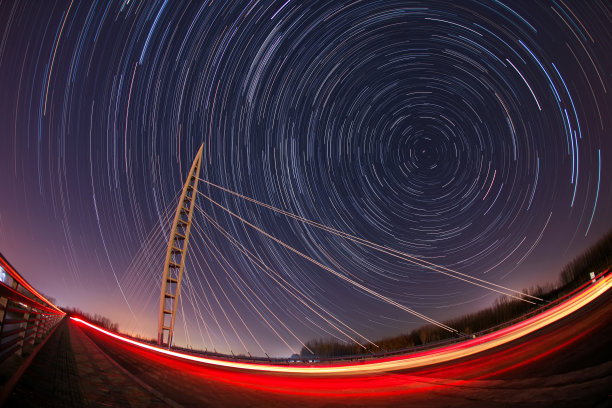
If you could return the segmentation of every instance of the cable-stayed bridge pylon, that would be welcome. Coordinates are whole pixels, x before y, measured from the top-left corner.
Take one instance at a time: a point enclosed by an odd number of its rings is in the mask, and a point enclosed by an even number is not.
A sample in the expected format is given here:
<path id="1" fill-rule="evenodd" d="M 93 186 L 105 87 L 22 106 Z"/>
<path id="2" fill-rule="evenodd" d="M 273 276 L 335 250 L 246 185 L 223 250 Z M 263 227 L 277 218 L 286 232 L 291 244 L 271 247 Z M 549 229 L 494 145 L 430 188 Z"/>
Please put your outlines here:
<path id="1" fill-rule="evenodd" d="M 176 211 L 169 239 L 162 280 L 159 308 L 158 333 L 158 344 L 171 346 L 174 332 L 175 320 L 187 252 L 188 244 L 201 164 L 203 147 L 202 143 L 194 160 L 184 186 Z"/>

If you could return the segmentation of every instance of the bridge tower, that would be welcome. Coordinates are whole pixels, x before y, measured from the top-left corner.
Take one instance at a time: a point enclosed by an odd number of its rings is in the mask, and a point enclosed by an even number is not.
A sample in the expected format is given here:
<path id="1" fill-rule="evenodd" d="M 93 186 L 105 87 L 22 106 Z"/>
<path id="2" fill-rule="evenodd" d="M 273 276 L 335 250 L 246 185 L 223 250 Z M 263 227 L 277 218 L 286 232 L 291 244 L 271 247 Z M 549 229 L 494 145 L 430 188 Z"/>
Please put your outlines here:
<path id="1" fill-rule="evenodd" d="M 203 143 L 199 149 L 194 160 L 183 188 L 179 203 L 177 207 L 167 249 L 161 287 L 158 328 L 158 344 L 163 346 L 172 344 L 176 313 L 182 280 L 194 207 L 196 198 L 198 181 L 202 158 Z"/>

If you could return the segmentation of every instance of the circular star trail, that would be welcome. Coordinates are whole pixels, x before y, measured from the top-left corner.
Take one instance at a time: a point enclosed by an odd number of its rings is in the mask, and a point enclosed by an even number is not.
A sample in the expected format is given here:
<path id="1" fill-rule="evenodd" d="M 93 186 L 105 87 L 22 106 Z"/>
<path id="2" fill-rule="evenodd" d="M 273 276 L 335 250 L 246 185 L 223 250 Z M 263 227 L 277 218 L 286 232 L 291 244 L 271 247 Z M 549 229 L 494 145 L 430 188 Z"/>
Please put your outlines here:
<path id="1" fill-rule="evenodd" d="M 611 125 L 612 10 L 606 1 L 465 1 L 183 2 L 126 0 L 113 2 L 55 2 L 5 1 L 0 4 L 0 113 L 3 125 L 0 155 L 0 249 L 35 286 L 64 304 L 118 319 L 122 328 L 153 336 L 169 225 L 182 185 L 199 146 L 204 145 L 200 192 L 317 263 L 309 262 L 199 195 L 177 327 L 177 342 L 222 351 L 285 354 L 312 338 L 344 336 L 318 313 L 345 323 L 363 337 L 375 339 L 413 329 L 424 322 L 331 273 L 320 264 L 397 303 L 440 321 L 490 304 L 499 295 L 329 233 L 224 191 L 216 186 L 363 239 L 469 275 L 518 290 L 555 279 L 561 267 L 612 227 Z"/>

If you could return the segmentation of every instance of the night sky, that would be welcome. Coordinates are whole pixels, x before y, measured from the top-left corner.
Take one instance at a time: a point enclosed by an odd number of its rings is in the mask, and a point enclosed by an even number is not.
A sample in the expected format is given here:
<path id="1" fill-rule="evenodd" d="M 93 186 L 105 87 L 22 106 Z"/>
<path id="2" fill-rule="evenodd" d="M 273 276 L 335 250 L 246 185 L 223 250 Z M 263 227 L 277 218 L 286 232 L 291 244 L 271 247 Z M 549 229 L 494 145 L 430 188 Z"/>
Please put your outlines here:
<path id="1" fill-rule="evenodd" d="M 607 1 L 300 1 L 202 2 L 142 1 L 0 1 L 0 250 L 30 283 L 60 304 L 107 316 L 127 332 L 156 337 L 160 285 L 170 225 L 182 186 L 198 148 L 204 143 L 202 171 L 198 200 L 175 335 L 176 344 L 227 352 L 284 355 L 300 350 L 302 341 L 319 338 L 366 341 L 411 330 L 426 322 L 404 308 L 441 321 L 491 304 L 499 294 L 326 231 L 224 191 L 220 187 L 365 240 L 474 277 L 518 290 L 557 279 L 560 268 L 612 228 L 612 4 Z M 222 209 L 221 205 L 282 242 L 276 242 Z"/>

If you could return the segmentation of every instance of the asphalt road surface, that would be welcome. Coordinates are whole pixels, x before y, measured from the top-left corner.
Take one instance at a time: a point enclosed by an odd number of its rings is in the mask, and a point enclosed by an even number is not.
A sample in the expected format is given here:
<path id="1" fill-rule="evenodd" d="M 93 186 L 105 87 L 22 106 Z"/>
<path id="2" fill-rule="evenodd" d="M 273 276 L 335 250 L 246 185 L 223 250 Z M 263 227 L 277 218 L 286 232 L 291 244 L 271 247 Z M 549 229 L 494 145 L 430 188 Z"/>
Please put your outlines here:
<path id="1" fill-rule="evenodd" d="M 297 375 L 251 373 L 206 366 L 156 354 L 112 339 L 87 327 L 71 321 L 70 333 L 84 333 L 92 342 L 98 351 L 122 371 L 126 378 L 140 386 L 140 391 L 154 394 L 149 400 L 140 396 L 129 403 L 134 406 L 156 406 L 160 405 L 227 407 L 360 407 L 414 406 L 433 407 L 472 407 L 476 406 L 497 407 L 612 407 L 612 289 L 592 303 L 555 323 L 519 339 L 494 349 L 451 362 L 398 372 L 344 377 L 331 376 L 305 377 Z M 89 400 L 86 391 L 83 400 Z"/>

